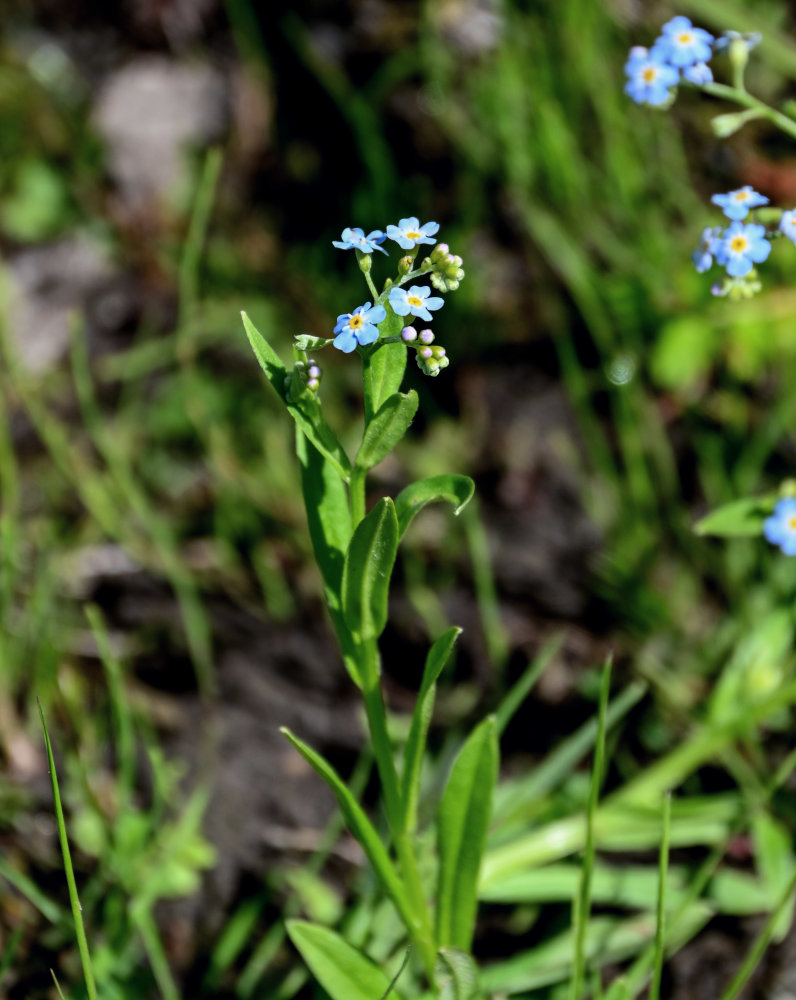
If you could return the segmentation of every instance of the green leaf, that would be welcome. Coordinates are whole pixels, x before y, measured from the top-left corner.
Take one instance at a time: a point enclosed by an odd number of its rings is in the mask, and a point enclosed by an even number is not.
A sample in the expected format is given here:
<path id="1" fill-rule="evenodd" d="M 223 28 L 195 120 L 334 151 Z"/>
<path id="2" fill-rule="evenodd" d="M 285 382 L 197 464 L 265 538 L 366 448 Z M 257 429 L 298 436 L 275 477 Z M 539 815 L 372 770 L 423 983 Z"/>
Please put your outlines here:
<path id="1" fill-rule="evenodd" d="M 418 406 L 418 397 L 416 391 L 412 390 L 408 393 L 395 393 L 384 402 L 367 425 L 359 450 L 356 456 L 355 465 L 363 469 L 369 469 L 381 462 L 402 438 L 413 420 Z"/>
<path id="2" fill-rule="evenodd" d="M 437 953 L 434 972 L 434 979 L 440 1000 L 475 1000 L 482 996 L 478 981 L 478 967 L 470 955 L 458 949 L 452 948 L 441 948 Z"/>
<path id="3" fill-rule="evenodd" d="M 331 765 L 319 754 L 293 734 L 289 729 L 282 727 L 281 731 L 330 788 L 335 795 L 344 818 L 350 830 L 362 847 L 373 869 L 387 893 L 392 899 L 407 926 L 412 926 L 415 921 L 401 882 L 391 862 L 387 851 L 372 824 L 348 788 Z"/>
<path id="4" fill-rule="evenodd" d="M 388 398 L 398 392 L 402 383 L 407 359 L 407 346 L 402 342 L 382 344 L 377 343 L 358 349 L 363 359 L 363 382 L 366 416 L 369 422 Z M 394 313 L 389 302 L 385 302 L 386 317 L 379 325 L 379 338 L 398 336 L 403 326 L 403 320 Z"/>
<path id="5" fill-rule="evenodd" d="M 740 499 L 721 506 L 700 520 L 693 528 L 698 535 L 710 535 L 726 537 L 762 536 L 764 520 L 771 515 L 777 499 L 774 494 L 764 497 Z"/>
<path id="6" fill-rule="evenodd" d="M 376 964 L 331 929 L 307 922 L 293 919 L 286 922 L 288 934 L 315 977 L 332 1000 L 378 1000 L 390 986 L 390 979 Z M 400 995 L 397 991 L 393 994 L 400 1000 Z"/>
<path id="7" fill-rule="evenodd" d="M 402 537 L 415 515 L 430 502 L 445 500 L 455 505 L 454 514 L 458 515 L 473 496 L 475 487 L 472 479 L 468 476 L 453 474 L 444 474 L 423 479 L 411 484 L 399 493 L 395 501 L 395 506 L 399 528 L 399 537 Z"/>
<path id="8" fill-rule="evenodd" d="M 404 766 L 402 778 L 402 797 L 404 805 L 403 828 L 411 833 L 415 829 L 421 767 L 426 745 L 426 738 L 432 715 L 435 696 L 436 682 L 450 655 L 457 638 L 463 629 L 455 626 L 449 629 L 434 642 L 427 655 L 420 689 L 416 701 L 404 754 Z"/>
<path id="9" fill-rule="evenodd" d="M 398 524 L 393 503 L 390 498 L 382 498 L 356 527 L 345 557 L 342 581 L 342 602 L 344 619 L 351 632 L 361 641 L 378 638 L 387 622 L 389 584 L 398 546 Z"/>
<path id="10" fill-rule="evenodd" d="M 306 351 L 322 349 L 333 342 L 333 338 L 321 338 L 309 335 L 303 334 L 294 336 L 294 347 L 301 351 Z"/>
<path id="11" fill-rule="evenodd" d="M 286 406 L 291 415 L 308 439 L 332 464 L 342 478 L 347 482 L 350 478 L 351 464 L 342 446 L 323 417 L 317 400 L 312 393 L 304 393 L 293 399 L 288 394 L 286 384 L 288 371 L 279 357 L 253 325 L 244 311 L 242 318 L 252 349 L 268 379 Z"/>
<path id="12" fill-rule="evenodd" d="M 498 770 L 498 751 L 495 718 L 489 716 L 471 734 L 454 762 L 439 808 L 437 823 L 440 860 L 437 897 L 437 942 L 443 945 L 452 945 L 466 951 L 470 949 L 475 921 L 477 880 L 489 822 L 492 798 Z"/>
<path id="13" fill-rule="evenodd" d="M 317 563 L 323 577 L 330 606 L 337 611 L 341 606 L 341 588 L 345 553 L 351 540 L 352 526 L 347 494 L 345 487 L 332 463 L 309 441 L 297 427 L 296 450 L 300 465 L 302 487 L 310 534 Z"/>

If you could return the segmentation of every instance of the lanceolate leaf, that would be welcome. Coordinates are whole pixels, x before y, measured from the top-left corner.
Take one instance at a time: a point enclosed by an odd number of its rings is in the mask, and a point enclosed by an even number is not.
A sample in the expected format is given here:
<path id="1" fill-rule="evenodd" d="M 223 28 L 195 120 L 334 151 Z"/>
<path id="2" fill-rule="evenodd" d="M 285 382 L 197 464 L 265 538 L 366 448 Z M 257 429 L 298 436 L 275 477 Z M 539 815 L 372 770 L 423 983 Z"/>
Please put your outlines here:
<path id="1" fill-rule="evenodd" d="M 329 928 L 299 920 L 287 920 L 287 929 L 289 936 L 317 980 L 332 1000 L 378 1000 L 390 986 L 390 979 L 376 964 L 347 942 L 337 933 Z M 394 989 L 389 995 L 401 1000 L 400 994 Z"/>
<path id="2" fill-rule="evenodd" d="M 474 494 L 474 482 L 468 477 L 463 475 L 445 474 L 423 479 L 409 485 L 396 497 L 395 504 L 399 527 L 399 537 L 402 537 L 415 515 L 427 504 L 434 501 L 446 500 L 455 506 L 454 514 L 459 514 Z"/>
<path id="3" fill-rule="evenodd" d="M 404 805 L 404 829 L 411 832 L 415 829 L 421 766 L 425 750 L 427 734 L 432 715 L 436 688 L 436 682 L 449 657 L 458 636 L 462 630 L 455 626 L 448 630 L 434 642 L 427 656 L 421 685 L 415 705 L 404 755 L 404 766 L 402 778 L 402 797 Z"/>
<path id="4" fill-rule="evenodd" d="M 316 559 L 326 585 L 330 606 L 339 610 L 344 558 L 352 535 L 351 517 L 345 485 L 330 461 L 308 441 L 301 430 L 297 427 L 296 438 L 296 450 L 300 465 L 302 486 L 310 533 Z"/>
<path id="5" fill-rule="evenodd" d="M 347 482 L 350 476 L 351 464 L 342 446 L 322 415 L 317 401 L 309 391 L 293 399 L 288 396 L 285 383 L 288 373 L 280 358 L 258 331 L 244 312 L 242 318 L 252 348 L 264 372 L 296 422 L 308 439 L 332 464 L 342 478 Z"/>
<path id="6" fill-rule="evenodd" d="M 417 393 L 413 389 L 408 393 L 395 393 L 384 402 L 367 425 L 362 442 L 355 460 L 355 465 L 364 469 L 370 469 L 384 459 L 405 434 L 413 419 L 418 406 Z"/>
<path id="7" fill-rule="evenodd" d="M 401 342 L 381 345 L 377 343 L 360 349 L 363 359 L 363 378 L 366 418 L 369 422 L 387 399 L 399 390 L 403 380 L 407 356 L 407 346 Z M 385 302 L 386 317 L 379 325 L 380 338 L 398 336 L 403 326 L 403 320 L 394 313 L 389 302 Z"/>
<path id="8" fill-rule="evenodd" d="M 285 728 L 281 728 L 282 732 L 333 791 L 347 825 L 362 847 L 373 869 L 387 893 L 393 901 L 407 926 L 413 926 L 414 917 L 404 892 L 403 886 L 393 866 L 386 849 L 372 824 L 348 788 L 334 769 L 323 757 Z"/>
<path id="9" fill-rule="evenodd" d="M 694 531 L 700 535 L 709 535 L 725 537 L 737 537 L 763 535 L 763 521 L 772 514 L 776 501 L 776 496 L 740 499 L 721 506 L 704 517 L 694 526 Z"/>
<path id="10" fill-rule="evenodd" d="M 440 861 L 437 898 L 437 941 L 439 945 L 451 945 L 466 951 L 470 949 L 475 921 L 477 880 L 490 817 L 492 797 L 498 770 L 498 750 L 495 718 L 490 716 L 473 731 L 454 762 L 439 808 L 437 824 Z"/>
<path id="11" fill-rule="evenodd" d="M 388 609 L 388 589 L 398 545 L 398 526 L 394 506 L 391 498 L 382 498 L 359 524 L 355 530 L 344 561 L 342 588 L 343 616 L 350 630 L 361 641 L 378 638 L 386 624 Z"/>

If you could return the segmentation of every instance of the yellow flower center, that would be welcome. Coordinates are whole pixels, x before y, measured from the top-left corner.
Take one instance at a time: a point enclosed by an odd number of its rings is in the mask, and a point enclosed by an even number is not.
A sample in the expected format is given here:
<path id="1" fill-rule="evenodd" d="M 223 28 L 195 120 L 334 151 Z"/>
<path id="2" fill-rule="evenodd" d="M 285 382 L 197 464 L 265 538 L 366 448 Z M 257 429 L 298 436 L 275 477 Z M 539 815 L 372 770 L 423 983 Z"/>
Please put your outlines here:
<path id="1" fill-rule="evenodd" d="M 737 202 L 741 202 L 746 201 L 749 197 L 749 193 L 745 191 L 739 191 L 734 194 L 734 198 Z"/>
<path id="2" fill-rule="evenodd" d="M 788 220 L 788 224 L 792 226 L 796 226 L 796 215 Z"/>
<path id="3" fill-rule="evenodd" d="M 646 66 L 642 72 L 642 77 L 645 83 L 652 83 L 655 79 L 657 75 L 657 70 L 651 66 Z"/>
<path id="4" fill-rule="evenodd" d="M 693 34 L 690 32 L 682 32 L 677 37 L 678 42 L 682 45 L 686 45 L 690 44 L 693 40 Z"/>
<path id="5" fill-rule="evenodd" d="M 407 295 L 407 301 L 410 306 L 418 307 L 416 306 L 422 306 L 423 300 L 419 297 L 415 295 Z"/>
<path id="6" fill-rule="evenodd" d="M 421 238 L 421 233 L 417 231 L 407 231 L 405 235 L 410 239 L 417 239 Z"/>
<path id="7" fill-rule="evenodd" d="M 349 327 L 352 329 L 357 329 L 363 326 L 364 320 L 362 314 L 354 314 L 350 316 L 349 323 Z"/>
<path id="8" fill-rule="evenodd" d="M 731 249 L 736 252 L 741 252 L 746 249 L 748 245 L 748 241 L 746 237 L 742 235 L 736 235 L 731 241 Z"/>
<path id="9" fill-rule="evenodd" d="M 787 523 L 788 528 L 792 531 L 796 531 L 796 514 L 788 518 Z"/>

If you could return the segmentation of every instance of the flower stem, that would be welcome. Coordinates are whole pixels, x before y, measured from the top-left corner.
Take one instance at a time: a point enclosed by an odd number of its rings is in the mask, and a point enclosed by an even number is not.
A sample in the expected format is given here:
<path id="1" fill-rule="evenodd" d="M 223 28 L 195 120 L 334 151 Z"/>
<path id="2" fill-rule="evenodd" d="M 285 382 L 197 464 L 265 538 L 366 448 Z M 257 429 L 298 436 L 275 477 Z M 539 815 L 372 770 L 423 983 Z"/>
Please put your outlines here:
<path id="1" fill-rule="evenodd" d="M 360 645 L 360 673 L 363 683 L 362 689 L 368 725 L 384 796 L 388 822 L 400 868 L 414 913 L 414 925 L 407 929 L 420 954 L 427 975 L 431 981 L 433 976 L 435 949 L 430 916 L 419 873 L 412 840 L 406 829 L 400 787 L 387 728 L 385 707 L 379 682 L 380 666 L 377 640 L 367 640 Z"/>
<path id="2" fill-rule="evenodd" d="M 366 509 L 366 496 L 365 492 L 366 478 L 366 470 L 355 466 L 351 470 L 349 485 L 349 494 L 353 529 L 365 518 Z"/>
<path id="3" fill-rule="evenodd" d="M 766 118 L 784 132 L 796 139 L 796 121 L 754 97 L 744 89 L 717 83 L 706 83 L 700 87 L 705 92 L 759 112 L 760 116 Z"/>

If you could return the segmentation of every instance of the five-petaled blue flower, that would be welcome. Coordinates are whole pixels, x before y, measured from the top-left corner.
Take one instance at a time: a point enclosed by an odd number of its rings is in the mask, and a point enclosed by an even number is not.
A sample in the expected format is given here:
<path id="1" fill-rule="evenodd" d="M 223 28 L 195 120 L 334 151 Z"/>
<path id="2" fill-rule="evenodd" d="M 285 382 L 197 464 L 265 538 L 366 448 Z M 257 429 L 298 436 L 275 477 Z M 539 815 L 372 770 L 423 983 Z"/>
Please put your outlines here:
<path id="1" fill-rule="evenodd" d="M 727 229 L 715 255 L 718 263 L 726 267 L 727 273 L 734 277 L 742 277 L 751 271 L 754 263 L 760 263 L 768 257 L 772 246 L 765 236 L 765 226 L 753 224 L 743 224 L 739 221 L 734 221 Z"/>
<path id="2" fill-rule="evenodd" d="M 783 212 L 778 229 L 787 237 L 796 243 L 796 209 Z"/>
<path id="3" fill-rule="evenodd" d="M 765 520 L 763 527 L 765 537 L 771 544 L 779 546 L 785 555 L 796 555 L 796 498 L 783 498 L 777 503 L 772 516 Z"/>
<path id="4" fill-rule="evenodd" d="M 722 241 L 722 231 L 720 227 L 705 227 L 703 231 L 699 247 L 692 255 L 693 262 L 698 273 L 703 273 L 710 269 L 713 262 L 713 258 L 717 253 Z"/>
<path id="5" fill-rule="evenodd" d="M 666 63 L 659 52 L 648 50 L 640 45 L 632 48 L 625 66 L 625 71 L 628 79 L 624 89 L 635 103 L 659 106 L 670 100 L 671 88 L 678 84 L 679 74 L 677 70 Z"/>
<path id="6" fill-rule="evenodd" d="M 439 231 L 439 224 L 435 222 L 427 222 L 421 227 L 417 216 L 399 220 L 398 226 L 391 225 L 387 227 L 386 234 L 390 239 L 396 242 L 404 249 L 411 249 L 418 244 L 436 244 L 436 239 L 432 238 Z"/>
<path id="7" fill-rule="evenodd" d="M 658 52 L 661 58 L 675 67 L 681 68 L 708 61 L 712 55 L 711 46 L 714 37 L 703 29 L 695 28 L 687 17 L 681 15 L 675 17 L 663 26 L 662 34 L 655 44 L 652 52 Z"/>
<path id="8" fill-rule="evenodd" d="M 715 194 L 711 197 L 711 201 L 722 208 L 724 215 L 733 220 L 740 220 L 745 218 L 751 208 L 768 204 L 769 199 L 755 191 L 751 186 L 747 185 L 741 188 L 725 194 Z"/>
<path id="9" fill-rule="evenodd" d="M 377 324 L 386 318 L 386 311 L 383 305 L 371 306 L 369 301 L 358 307 L 351 313 L 338 316 L 338 320 L 333 332 L 338 335 L 333 342 L 335 347 L 346 353 L 350 353 L 360 344 L 365 345 L 374 342 L 378 337 Z"/>
<path id="10" fill-rule="evenodd" d="M 408 291 L 399 287 L 392 287 L 389 294 L 390 305 L 397 316 L 405 316 L 410 313 L 427 321 L 433 320 L 429 310 L 437 310 L 445 303 L 441 297 L 429 296 L 431 289 L 427 287 L 412 285 Z"/>
<path id="11" fill-rule="evenodd" d="M 374 230 L 366 236 L 361 228 L 345 228 L 341 235 L 341 241 L 331 241 L 334 247 L 342 249 L 357 249 L 364 253 L 371 254 L 376 248 L 386 255 L 387 251 L 379 245 L 386 239 L 386 234 L 379 230 Z"/>

